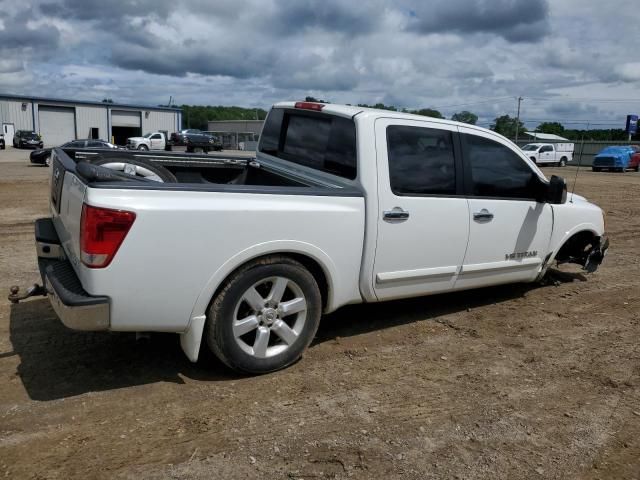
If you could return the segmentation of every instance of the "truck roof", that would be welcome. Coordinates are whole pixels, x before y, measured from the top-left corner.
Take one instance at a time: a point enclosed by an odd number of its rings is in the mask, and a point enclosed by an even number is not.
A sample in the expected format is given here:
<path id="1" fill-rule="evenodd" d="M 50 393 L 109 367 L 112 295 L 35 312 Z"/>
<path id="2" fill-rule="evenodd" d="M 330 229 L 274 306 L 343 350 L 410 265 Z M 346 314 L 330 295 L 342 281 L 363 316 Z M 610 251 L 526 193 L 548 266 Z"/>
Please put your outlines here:
<path id="1" fill-rule="evenodd" d="M 490 133 L 494 135 L 500 135 L 492 130 L 465 123 L 444 119 L 402 112 L 349 105 L 339 104 L 326 104 L 319 102 L 303 102 L 306 103 L 313 103 L 323 105 L 322 112 L 343 117 L 350 118 L 360 114 L 365 114 L 372 117 L 404 119 L 418 121 L 425 121 L 426 118 L 431 122 L 446 125 L 460 126 Z M 296 102 L 280 102 L 273 105 L 274 108 L 295 108 Z"/>

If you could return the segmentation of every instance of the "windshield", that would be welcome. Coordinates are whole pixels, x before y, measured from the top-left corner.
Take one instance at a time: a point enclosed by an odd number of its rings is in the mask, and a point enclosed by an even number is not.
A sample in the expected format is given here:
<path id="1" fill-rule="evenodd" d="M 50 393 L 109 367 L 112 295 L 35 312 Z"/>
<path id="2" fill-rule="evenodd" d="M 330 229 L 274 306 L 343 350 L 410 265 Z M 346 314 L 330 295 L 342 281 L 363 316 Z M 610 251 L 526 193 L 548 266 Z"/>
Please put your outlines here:
<path id="1" fill-rule="evenodd" d="M 531 144 L 527 144 L 529 145 L 525 145 L 522 149 L 525 151 L 534 151 L 538 149 L 539 147 L 539 145 Z"/>
<path id="2" fill-rule="evenodd" d="M 143 138 L 148 138 L 154 133 L 148 133 L 144 135 L 143 134 Z"/>

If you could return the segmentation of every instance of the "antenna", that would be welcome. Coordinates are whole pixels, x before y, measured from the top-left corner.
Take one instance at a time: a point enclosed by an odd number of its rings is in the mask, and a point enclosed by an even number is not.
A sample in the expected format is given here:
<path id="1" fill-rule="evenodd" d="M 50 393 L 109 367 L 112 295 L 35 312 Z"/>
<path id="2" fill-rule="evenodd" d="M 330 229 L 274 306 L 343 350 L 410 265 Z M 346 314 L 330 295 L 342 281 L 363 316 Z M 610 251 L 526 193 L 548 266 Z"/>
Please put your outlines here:
<path id="1" fill-rule="evenodd" d="M 570 202 L 573 203 L 573 198 L 576 185 L 579 171 L 580 171 L 581 163 L 583 155 L 584 149 L 584 138 L 586 130 L 588 130 L 590 124 L 591 123 L 587 122 L 587 127 L 585 131 L 583 131 L 581 141 L 581 147 L 578 166 L 576 172 L 575 179 L 574 177 L 574 182 L 571 193 L 571 197 Z"/>

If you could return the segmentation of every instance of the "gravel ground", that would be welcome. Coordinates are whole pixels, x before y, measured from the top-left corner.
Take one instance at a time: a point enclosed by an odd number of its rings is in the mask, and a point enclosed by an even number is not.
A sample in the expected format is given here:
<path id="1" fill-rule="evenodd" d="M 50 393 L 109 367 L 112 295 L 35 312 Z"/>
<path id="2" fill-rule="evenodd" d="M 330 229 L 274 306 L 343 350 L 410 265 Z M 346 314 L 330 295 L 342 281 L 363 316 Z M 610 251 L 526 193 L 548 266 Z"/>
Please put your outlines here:
<path id="1" fill-rule="evenodd" d="M 442 296 L 344 308 L 323 319 L 317 338 L 301 362 L 284 371 L 259 377 L 237 377 L 208 355 L 197 364 L 187 362 L 174 335 L 155 335 L 142 344 L 131 334 L 74 332 L 62 327 L 46 299 L 38 298 L 14 306 L 0 299 L 0 478 L 66 479 L 71 478 L 267 478 L 504 479 L 527 478 L 582 479 L 640 479 L 640 258 L 638 251 L 640 227 L 640 175 L 583 172 L 575 190 L 606 209 L 612 246 L 602 268 L 595 275 L 583 276 L 576 267 L 553 272 L 554 281 L 541 285 L 512 285 Z M 0 153 L 0 290 L 5 293 L 12 284 L 26 286 L 38 280 L 32 221 L 47 214 L 47 168 L 28 166 L 28 152 L 8 149 Z M 573 178 L 574 168 L 544 170 Z"/>

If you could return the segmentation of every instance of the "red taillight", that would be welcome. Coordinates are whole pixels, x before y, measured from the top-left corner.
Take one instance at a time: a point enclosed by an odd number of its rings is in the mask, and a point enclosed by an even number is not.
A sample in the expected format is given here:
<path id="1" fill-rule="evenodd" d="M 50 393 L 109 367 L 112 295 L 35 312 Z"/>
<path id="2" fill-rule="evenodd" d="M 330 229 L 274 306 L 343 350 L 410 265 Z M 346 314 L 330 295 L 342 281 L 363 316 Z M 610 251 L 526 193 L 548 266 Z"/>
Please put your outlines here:
<path id="1" fill-rule="evenodd" d="M 83 204 L 80 229 L 80 241 L 81 259 L 84 264 L 91 268 L 103 268 L 109 265 L 133 224 L 136 217 L 135 213 L 131 212 L 95 207 Z"/>
<path id="2" fill-rule="evenodd" d="M 324 107 L 325 105 L 321 103 L 309 102 L 296 102 L 295 104 L 295 108 L 300 109 L 304 109 L 317 111 L 321 111 Z"/>

